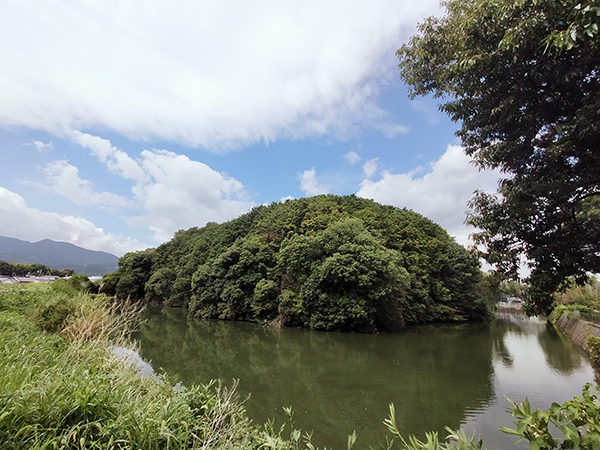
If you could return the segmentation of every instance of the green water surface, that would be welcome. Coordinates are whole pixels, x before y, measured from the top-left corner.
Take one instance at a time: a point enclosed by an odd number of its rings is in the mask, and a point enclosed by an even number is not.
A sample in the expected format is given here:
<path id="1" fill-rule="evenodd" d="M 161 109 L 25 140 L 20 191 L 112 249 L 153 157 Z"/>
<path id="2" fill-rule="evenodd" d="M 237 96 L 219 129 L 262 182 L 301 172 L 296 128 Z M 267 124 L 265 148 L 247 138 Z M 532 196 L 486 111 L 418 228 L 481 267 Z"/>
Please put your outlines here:
<path id="1" fill-rule="evenodd" d="M 285 420 L 282 406 L 293 406 L 296 427 L 314 431 L 313 443 L 330 448 L 346 448 L 347 435 L 354 430 L 358 432 L 357 448 L 380 447 L 389 435 L 382 422 L 387 416 L 389 403 L 394 403 L 401 432 L 422 437 L 426 431 L 434 430 L 445 436 L 444 427 L 458 428 L 461 424 L 470 432 L 475 430 L 482 435 L 487 448 L 515 448 L 515 437 L 498 432 L 498 427 L 513 425 L 505 397 L 522 402 L 527 395 L 534 408 L 548 408 L 553 401 L 561 402 L 580 394 L 583 384 L 594 381 L 594 371 L 583 353 L 545 322 L 513 313 L 499 314 L 495 322 L 484 324 L 443 324 L 407 328 L 395 333 L 364 334 L 317 332 L 301 329 L 277 329 L 241 322 L 188 320 L 183 309 L 147 309 L 146 320 L 138 335 L 142 357 L 151 363 L 155 371 L 163 371 L 176 376 L 185 385 L 219 379 L 229 386 L 237 378 L 241 397 L 251 394 L 245 405 L 253 421 L 260 424 L 273 417 L 279 425 Z"/>

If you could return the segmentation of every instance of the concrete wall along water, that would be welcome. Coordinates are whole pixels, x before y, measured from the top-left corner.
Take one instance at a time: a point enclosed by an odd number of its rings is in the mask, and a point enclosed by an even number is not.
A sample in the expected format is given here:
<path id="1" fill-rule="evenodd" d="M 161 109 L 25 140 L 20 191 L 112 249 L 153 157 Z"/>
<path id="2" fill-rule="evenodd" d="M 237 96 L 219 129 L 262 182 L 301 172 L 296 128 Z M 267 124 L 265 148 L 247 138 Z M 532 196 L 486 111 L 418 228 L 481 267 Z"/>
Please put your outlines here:
<path id="1" fill-rule="evenodd" d="M 588 352 L 588 347 L 586 343 L 586 338 L 590 335 L 600 337 L 600 325 L 585 321 L 577 318 L 569 317 L 564 313 L 557 321 L 556 326 L 581 348 Z"/>

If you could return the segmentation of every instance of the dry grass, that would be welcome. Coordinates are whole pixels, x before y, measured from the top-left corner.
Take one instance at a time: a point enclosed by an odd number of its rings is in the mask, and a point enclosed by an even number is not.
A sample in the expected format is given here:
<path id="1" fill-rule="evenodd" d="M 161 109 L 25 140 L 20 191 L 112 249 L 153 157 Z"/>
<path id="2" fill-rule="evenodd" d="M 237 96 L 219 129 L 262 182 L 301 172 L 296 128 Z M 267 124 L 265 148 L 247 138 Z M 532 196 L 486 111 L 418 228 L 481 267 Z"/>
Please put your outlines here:
<path id="1" fill-rule="evenodd" d="M 76 301 L 77 307 L 76 311 L 69 316 L 61 333 L 75 344 L 80 344 L 94 340 L 109 341 L 114 345 L 123 345 L 127 342 L 130 335 L 139 324 L 139 317 L 144 305 L 140 303 L 133 303 L 129 302 L 119 303 L 102 296 L 91 296 L 87 294 L 79 294 Z"/>

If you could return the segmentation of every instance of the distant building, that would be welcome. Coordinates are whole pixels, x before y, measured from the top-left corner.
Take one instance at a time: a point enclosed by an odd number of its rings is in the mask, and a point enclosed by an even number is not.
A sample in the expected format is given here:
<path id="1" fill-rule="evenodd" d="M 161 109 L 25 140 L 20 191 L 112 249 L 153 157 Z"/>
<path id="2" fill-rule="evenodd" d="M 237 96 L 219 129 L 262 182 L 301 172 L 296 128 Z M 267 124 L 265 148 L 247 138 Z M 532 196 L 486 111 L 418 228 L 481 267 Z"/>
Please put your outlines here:
<path id="1" fill-rule="evenodd" d="M 0 276 L 0 284 L 15 284 L 19 282 L 15 280 L 11 277 L 5 276 Z"/>
<path id="2" fill-rule="evenodd" d="M 499 297 L 498 306 L 502 308 L 510 308 L 517 309 L 522 308 L 525 302 L 521 298 L 514 297 L 504 293 L 500 293 Z"/>
<path id="3" fill-rule="evenodd" d="M 0 284 L 17 284 L 40 283 L 51 283 L 61 278 L 57 276 L 16 276 L 0 275 Z"/>

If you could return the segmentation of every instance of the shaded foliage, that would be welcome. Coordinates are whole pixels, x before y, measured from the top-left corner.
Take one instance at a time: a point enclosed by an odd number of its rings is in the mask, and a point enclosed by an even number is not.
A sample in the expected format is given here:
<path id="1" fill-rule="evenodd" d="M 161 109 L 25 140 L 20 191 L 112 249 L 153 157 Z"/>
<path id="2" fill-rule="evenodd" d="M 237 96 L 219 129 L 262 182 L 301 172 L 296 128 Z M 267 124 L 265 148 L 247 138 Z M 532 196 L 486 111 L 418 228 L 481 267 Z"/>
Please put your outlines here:
<path id="1" fill-rule="evenodd" d="M 278 258 L 278 271 L 282 276 L 282 288 L 299 293 L 297 301 L 281 312 L 289 317 L 300 316 L 301 321 L 316 329 L 348 329 L 364 331 L 372 330 L 375 325 L 385 328 L 403 325 L 415 317 L 405 297 L 408 286 L 408 272 L 402 267 L 399 253 L 385 247 L 365 229 L 358 219 L 346 219 L 332 224 L 321 233 L 313 236 L 296 235 L 284 242 Z"/>
<path id="2" fill-rule="evenodd" d="M 50 275 L 54 276 L 65 277 L 73 275 L 74 271 L 69 269 L 59 270 L 50 268 L 48 266 L 36 263 L 27 264 L 21 263 L 9 263 L 4 261 L 0 261 L 0 275 L 16 276 L 37 275 Z"/>
<path id="3" fill-rule="evenodd" d="M 143 251 L 127 253 L 119 259 L 119 269 L 115 272 L 104 277 L 99 287 L 100 292 L 116 296 L 123 299 L 140 299 L 144 298 L 146 284 L 150 279 L 154 265 L 154 261 L 155 249 L 148 249 Z"/>
<path id="4" fill-rule="evenodd" d="M 104 277 L 101 290 L 120 298 L 142 299 L 167 305 L 189 307 L 190 316 L 236 320 L 271 321 L 277 324 L 309 327 L 314 329 L 369 331 L 394 328 L 408 324 L 447 320 L 477 320 L 487 317 L 490 301 L 476 256 L 453 241 L 443 229 L 419 214 L 351 196 L 326 195 L 256 207 L 251 212 L 224 224 L 209 223 L 204 227 L 177 232 L 172 240 L 155 249 L 125 255 L 119 262 L 119 271 Z"/>
<path id="5" fill-rule="evenodd" d="M 446 101 L 439 107 L 462 126 L 456 134 L 461 138 L 465 151 L 482 168 L 500 169 L 505 174 L 496 194 L 476 193 L 470 204 L 469 223 L 483 230 L 475 236 L 490 263 L 496 264 L 501 273 L 516 280 L 520 260 L 526 259 L 531 269 L 530 311 L 545 312 L 551 307 L 553 293 L 569 278 L 581 284 L 586 281 L 588 272 L 600 272 L 600 154 L 598 150 L 600 114 L 600 51 L 598 32 L 600 6 L 597 1 L 561 0 L 517 1 L 495 0 L 447 0 L 443 4 L 448 12 L 443 18 L 427 18 L 419 27 L 419 33 L 398 51 L 402 79 L 409 84 L 412 96 L 431 94 Z"/>

